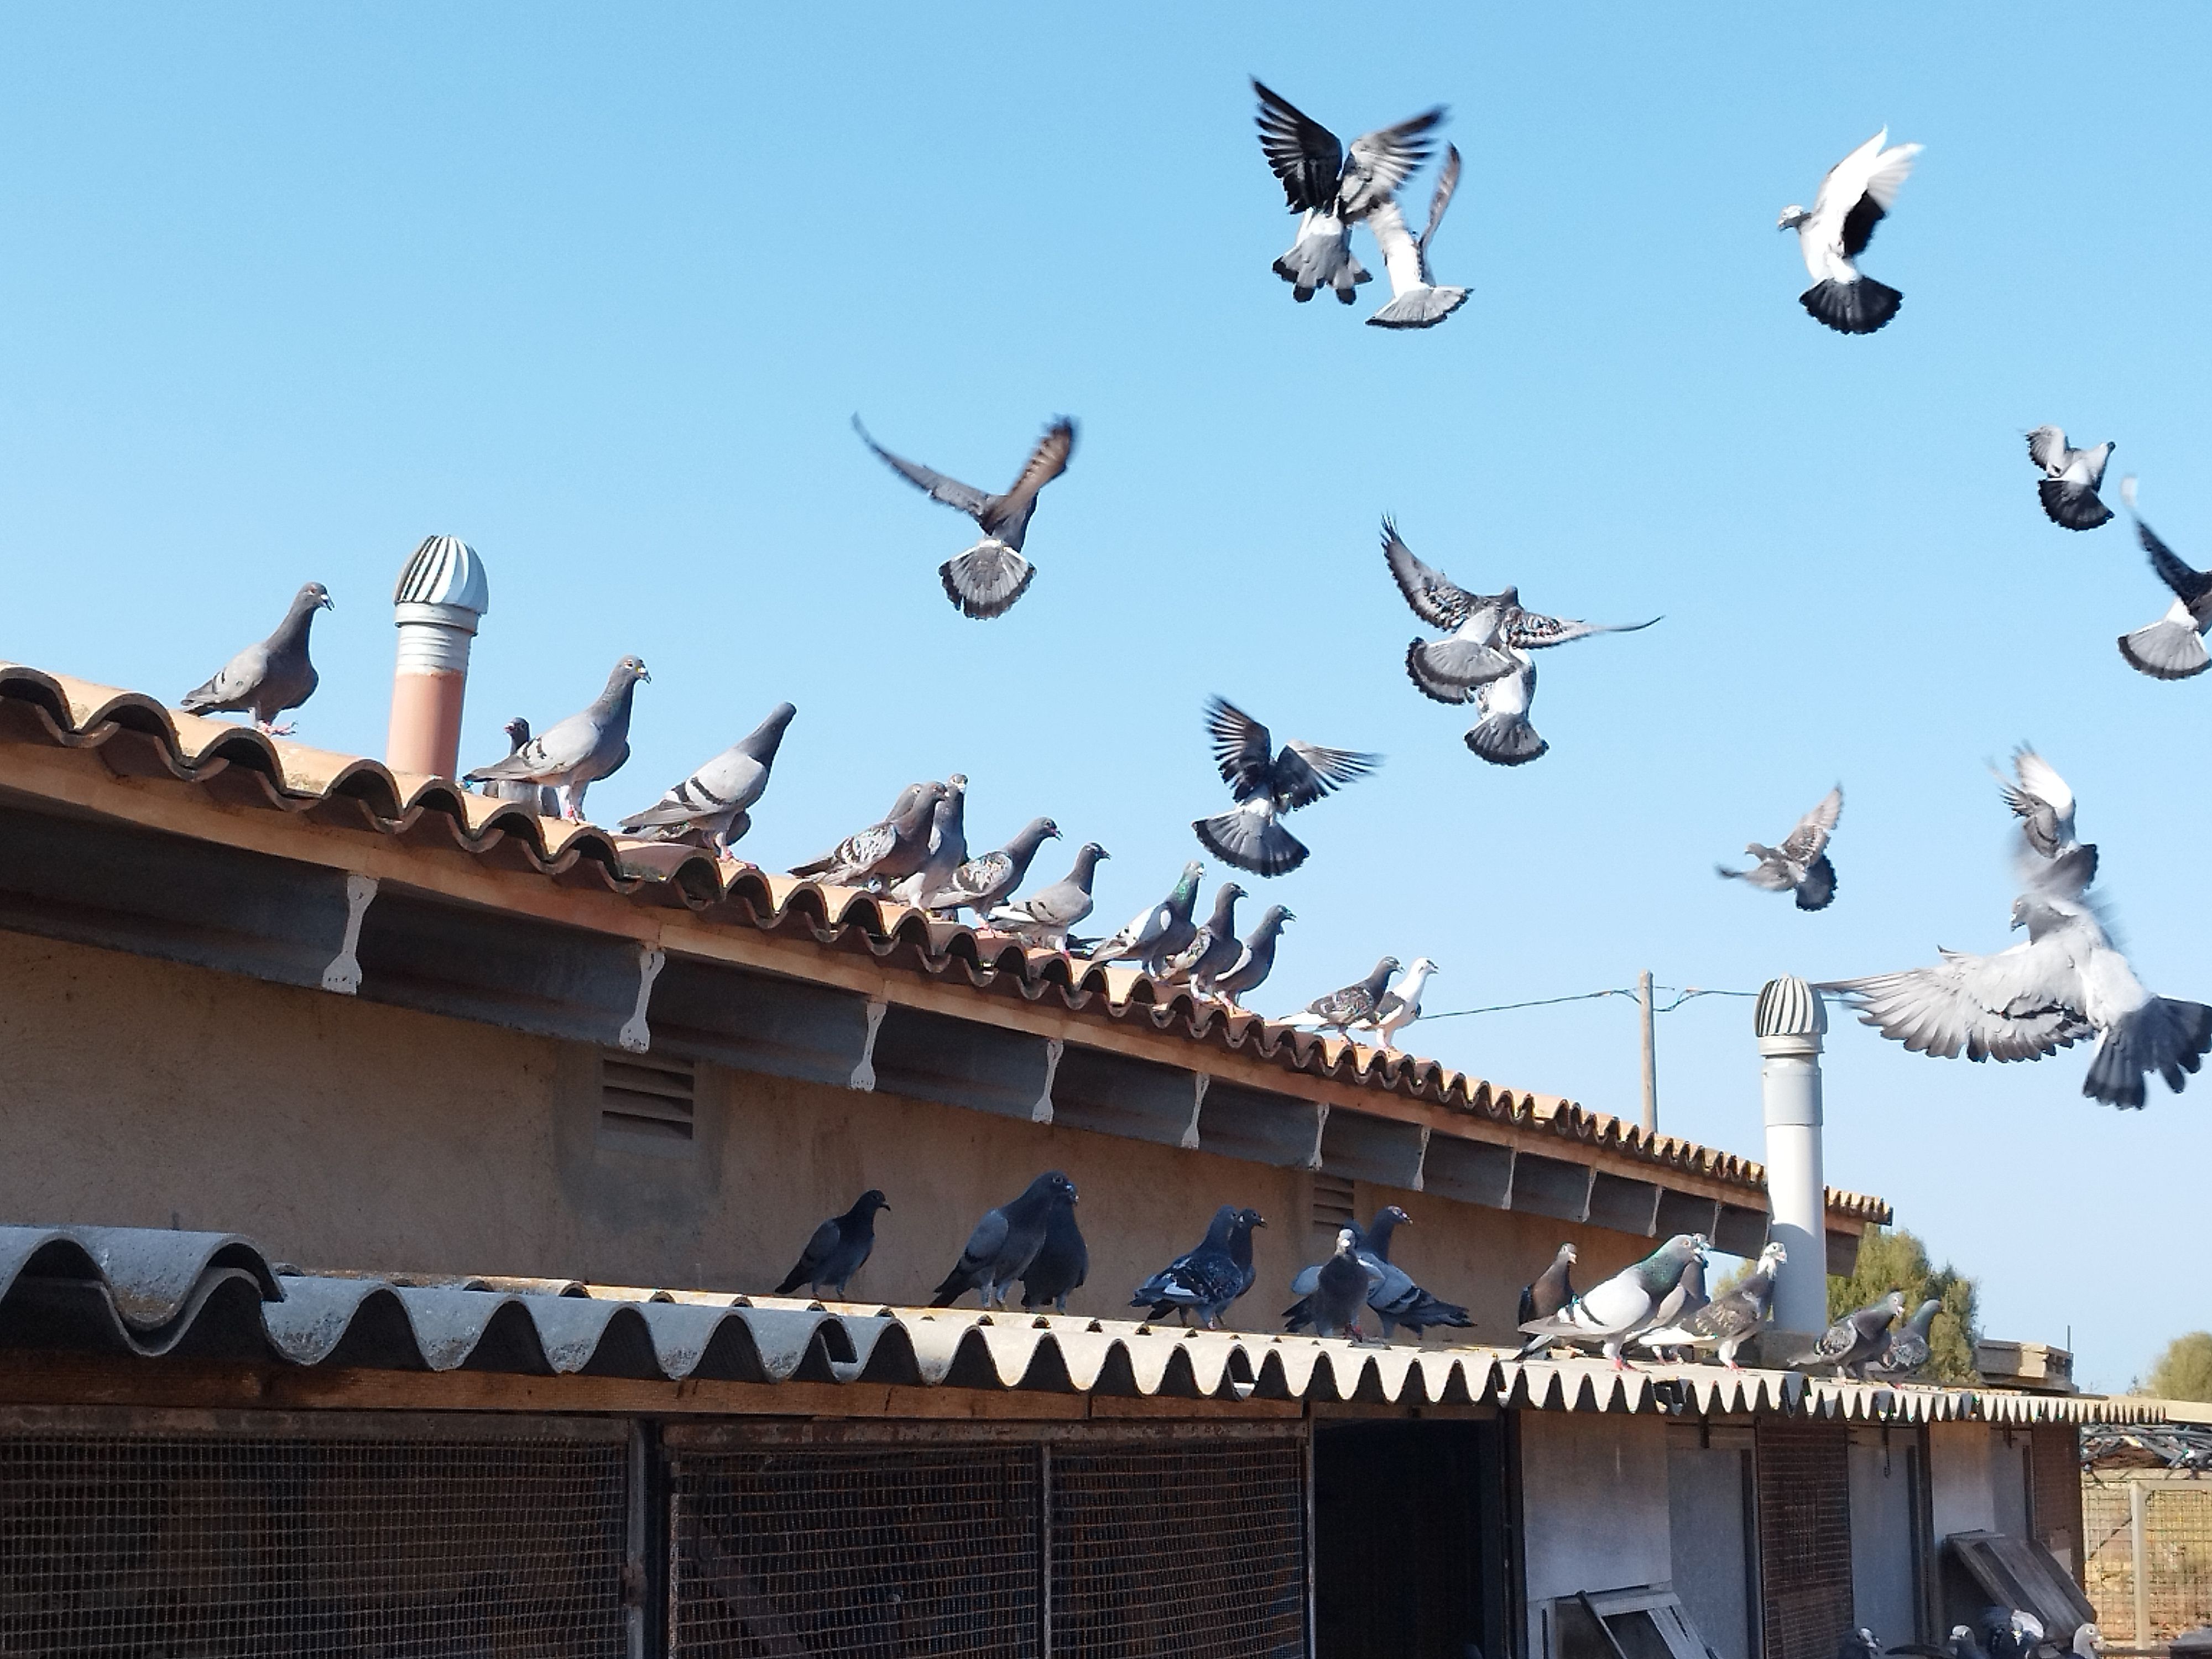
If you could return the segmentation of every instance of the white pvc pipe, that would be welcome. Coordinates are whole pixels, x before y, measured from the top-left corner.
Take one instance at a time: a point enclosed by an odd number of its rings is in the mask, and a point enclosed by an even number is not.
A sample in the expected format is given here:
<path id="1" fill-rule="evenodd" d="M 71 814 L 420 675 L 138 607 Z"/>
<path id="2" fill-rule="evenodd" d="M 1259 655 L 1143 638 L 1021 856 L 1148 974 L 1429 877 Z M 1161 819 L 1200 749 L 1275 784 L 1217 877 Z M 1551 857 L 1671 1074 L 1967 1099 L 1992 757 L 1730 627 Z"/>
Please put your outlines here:
<path id="1" fill-rule="evenodd" d="M 1803 1334 L 1819 1334 L 1827 1327 L 1826 1209 L 1822 1146 L 1823 1106 L 1820 1061 L 1826 1018 L 1818 996 L 1800 979 L 1771 981 L 1760 993 L 1755 1020 L 1759 1050 L 1771 1239 L 1784 1245 L 1787 1257 L 1778 1275 L 1772 1316 L 1778 1329 Z"/>

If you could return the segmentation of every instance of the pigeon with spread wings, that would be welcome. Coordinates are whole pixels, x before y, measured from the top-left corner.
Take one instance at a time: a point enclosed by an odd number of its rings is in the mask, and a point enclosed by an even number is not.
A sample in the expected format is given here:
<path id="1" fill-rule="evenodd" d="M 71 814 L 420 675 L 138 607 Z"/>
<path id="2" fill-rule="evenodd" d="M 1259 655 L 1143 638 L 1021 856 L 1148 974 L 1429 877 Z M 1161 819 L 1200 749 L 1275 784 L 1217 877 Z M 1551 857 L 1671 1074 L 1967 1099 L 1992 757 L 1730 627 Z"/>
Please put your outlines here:
<path id="1" fill-rule="evenodd" d="M 1001 616 L 1021 598 L 1035 575 L 1034 568 L 1023 555 L 1026 530 L 1042 489 L 1066 469 L 1075 442 L 1075 425 L 1069 417 L 1059 417 L 1038 441 L 1013 484 L 1004 494 L 990 495 L 889 452 L 875 442 L 855 415 L 854 427 L 872 451 L 898 473 L 936 501 L 973 517 L 985 533 L 982 541 L 939 568 L 947 598 L 967 617 L 986 619 Z"/>
<path id="2" fill-rule="evenodd" d="M 1231 811 L 1193 823 L 1199 841 L 1231 866 L 1263 876 L 1277 876 L 1298 868 L 1309 857 L 1309 849 L 1281 827 L 1280 815 L 1308 805 L 1373 770 L 1382 763 L 1380 755 L 1323 747 L 1293 738 L 1274 751 L 1268 729 L 1217 695 L 1207 703 L 1207 726 L 1218 768 L 1237 804 Z"/>
<path id="3" fill-rule="evenodd" d="M 2212 665 L 2203 636 L 2212 625 L 2212 573 L 2197 570 L 2181 560 L 2137 517 L 2136 521 L 2139 540 L 2155 573 L 2175 596 L 2174 603 L 2160 620 L 2118 638 L 2118 650 L 2128 663 L 2142 673 L 2159 679 L 2177 680 L 2196 676 Z M 2132 515 L 2136 511 L 2136 479 L 2124 478 L 2120 492 Z"/>
<path id="4" fill-rule="evenodd" d="M 1794 204 L 1783 210 L 1777 228 L 1798 231 L 1802 256 L 1814 283 L 1798 297 L 1808 313 L 1830 328 L 1849 334 L 1869 334 L 1893 319 L 1904 297 L 1899 290 L 1863 275 L 1853 263 L 1867 248 L 1875 229 L 1892 205 L 1923 146 L 1910 143 L 1885 149 L 1888 131 L 1886 127 L 1828 171 L 1810 210 Z"/>
<path id="5" fill-rule="evenodd" d="M 1455 146 L 1448 146 L 1433 195 L 1427 223 L 1418 239 L 1412 236 L 1395 194 L 1376 205 L 1368 215 L 1368 223 L 1382 252 L 1393 293 L 1392 299 L 1367 319 L 1369 325 L 1393 329 L 1426 329 L 1440 323 L 1465 304 L 1469 290 L 1464 287 L 1434 284 L 1427 250 L 1459 183 L 1462 162 Z"/>
<path id="6" fill-rule="evenodd" d="M 1837 823 L 1844 800 L 1839 784 L 1801 819 L 1780 846 L 1769 847 L 1755 842 L 1746 845 L 1745 853 L 1758 862 L 1750 869 L 1739 871 L 1719 865 L 1717 873 L 1724 878 L 1740 879 L 1766 891 L 1794 892 L 1796 908 L 1809 912 L 1823 909 L 1832 901 L 1837 885 L 1834 870 L 1825 849 Z"/>
<path id="7" fill-rule="evenodd" d="M 2077 532 L 2093 530 L 2108 522 L 2114 516 L 2098 495 L 2114 444 L 2109 441 L 2091 450 L 2069 447 L 2063 429 L 2046 423 L 2026 434 L 2029 458 L 2044 475 L 2037 483 L 2041 507 L 2054 524 Z"/>
<path id="8" fill-rule="evenodd" d="M 1257 121 L 1263 153 L 1285 192 L 1288 209 L 1303 216 L 1292 247 L 1273 263 L 1273 270 L 1293 287 L 1293 297 L 1302 304 L 1327 287 L 1346 305 L 1353 303 L 1355 285 L 1372 279 L 1350 252 L 1350 228 L 1386 200 L 1431 153 L 1427 134 L 1444 118 L 1441 106 L 1355 139 L 1347 153 L 1336 136 L 1255 79 L 1252 83 L 1261 104 Z"/>

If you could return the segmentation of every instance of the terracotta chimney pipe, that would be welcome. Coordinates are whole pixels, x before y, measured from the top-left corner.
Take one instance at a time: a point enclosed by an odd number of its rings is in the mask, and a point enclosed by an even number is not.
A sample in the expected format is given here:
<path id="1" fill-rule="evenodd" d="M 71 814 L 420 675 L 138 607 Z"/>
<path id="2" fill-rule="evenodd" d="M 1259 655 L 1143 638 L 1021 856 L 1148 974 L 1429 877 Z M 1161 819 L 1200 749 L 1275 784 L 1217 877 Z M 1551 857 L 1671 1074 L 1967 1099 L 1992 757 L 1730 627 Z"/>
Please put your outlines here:
<path id="1" fill-rule="evenodd" d="M 488 585 L 481 561 L 472 549 L 453 537 L 432 536 L 418 547 L 402 571 L 393 595 L 398 642 L 386 763 L 395 770 L 456 777 L 469 651 L 480 618 L 489 609 Z"/>

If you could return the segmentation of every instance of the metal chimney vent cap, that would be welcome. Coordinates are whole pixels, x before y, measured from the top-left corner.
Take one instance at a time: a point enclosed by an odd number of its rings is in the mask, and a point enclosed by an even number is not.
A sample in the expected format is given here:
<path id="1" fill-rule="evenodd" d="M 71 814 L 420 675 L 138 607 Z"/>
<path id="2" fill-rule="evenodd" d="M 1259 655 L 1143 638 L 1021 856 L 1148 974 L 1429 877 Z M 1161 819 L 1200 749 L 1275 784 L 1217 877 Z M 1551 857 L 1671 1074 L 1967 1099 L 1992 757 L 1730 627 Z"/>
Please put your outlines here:
<path id="1" fill-rule="evenodd" d="M 408 561 L 398 578 L 392 599 L 395 605 L 434 605 L 465 610 L 482 617 L 489 610 L 488 581 L 482 562 L 473 549 L 453 536 L 432 536 L 426 538 Z"/>
<path id="2" fill-rule="evenodd" d="M 1816 1036 L 1826 1033 L 1828 1024 L 1824 1001 L 1802 977 L 1783 976 L 1769 981 L 1759 992 L 1754 1012 L 1754 1032 L 1759 1038 Z"/>

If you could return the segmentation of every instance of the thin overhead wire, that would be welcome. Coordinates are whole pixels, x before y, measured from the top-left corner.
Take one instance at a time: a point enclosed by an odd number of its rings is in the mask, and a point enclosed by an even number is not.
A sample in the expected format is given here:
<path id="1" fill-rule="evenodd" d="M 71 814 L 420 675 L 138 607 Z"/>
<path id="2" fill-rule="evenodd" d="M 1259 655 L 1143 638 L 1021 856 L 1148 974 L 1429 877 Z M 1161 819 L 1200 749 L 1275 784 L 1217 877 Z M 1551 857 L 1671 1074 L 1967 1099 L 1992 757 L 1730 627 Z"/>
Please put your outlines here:
<path id="1" fill-rule="evenodd" d="M 1593 992 L 1423 1015 L 1424 1021 L 1480 1015 L 1616 997 L 1636 1000 L 1638 994 L 1633 988 L 1611 988 Z M 1655 986 L 1654 990 L 1674 993 L 1673 1000 L 1662 1005 L 1654 1004 L 1654 1015 L 1672 1012 L 1695 999 L 1711 996 L 1756 998 L 1758 992 L 1708 988 Z"/>

